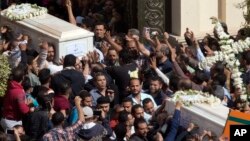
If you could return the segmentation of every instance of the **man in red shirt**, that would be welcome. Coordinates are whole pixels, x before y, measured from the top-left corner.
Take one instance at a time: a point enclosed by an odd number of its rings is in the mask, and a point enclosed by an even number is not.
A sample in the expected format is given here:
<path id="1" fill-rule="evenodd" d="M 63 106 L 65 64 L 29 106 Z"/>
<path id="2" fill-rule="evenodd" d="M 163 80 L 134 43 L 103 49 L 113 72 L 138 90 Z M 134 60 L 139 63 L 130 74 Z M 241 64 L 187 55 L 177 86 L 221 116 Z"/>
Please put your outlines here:
<path id="1" fill-rule="evenodd" d="M 11 80 L 9 81 L 7 89 L 6 94 L 4 97 L 3 110 L 3 117 L 1 120 L 1 124 L 4 129 L 4 130 L 9 129 L 16 125 L 22 125 L 22 119 L 23 115 L 28 113 L 30 111 L 29 104 L 32 103 L 32 100 L 26 100 L 24 90 L 21 84 L 23 80 L 25 73 L 25 72 L 21 67 L 17 67 L 12 70 Z"/>

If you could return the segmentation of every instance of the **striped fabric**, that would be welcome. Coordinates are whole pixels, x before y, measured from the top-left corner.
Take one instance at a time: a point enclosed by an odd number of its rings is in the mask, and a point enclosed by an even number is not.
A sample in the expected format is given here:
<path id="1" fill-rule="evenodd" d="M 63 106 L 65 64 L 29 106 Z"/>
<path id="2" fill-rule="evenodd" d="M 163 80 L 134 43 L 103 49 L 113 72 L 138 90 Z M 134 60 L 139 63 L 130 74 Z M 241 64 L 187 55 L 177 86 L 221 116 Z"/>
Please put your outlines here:
<path id="1" fill-rule="evenodd" d="M 238 111 L 234 110 L 230 110 L 230 112 L 228 116 L 228 118 L 226 122 L 226 124 L 224 128 L 223 136 L 229 139 L 230 137 L 230 125 L 250 125 L 250 115 L 249 113 L 245 113 Z"/>

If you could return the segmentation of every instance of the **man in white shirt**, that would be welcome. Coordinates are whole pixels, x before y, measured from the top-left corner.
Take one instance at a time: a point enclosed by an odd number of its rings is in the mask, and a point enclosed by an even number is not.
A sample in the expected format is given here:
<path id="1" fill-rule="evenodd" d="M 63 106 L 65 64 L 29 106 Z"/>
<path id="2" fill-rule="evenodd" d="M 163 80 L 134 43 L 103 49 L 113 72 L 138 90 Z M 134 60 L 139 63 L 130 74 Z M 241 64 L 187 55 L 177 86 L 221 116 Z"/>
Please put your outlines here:
<path id="1" fill-rule="evenodd" d="M 130 81 L 129 86 L 131 94 L 132 95 L 127 96 L 131 98 L 132 98 L 133 102 L 133 105 L 138 104 L 142 105 L 143 107 L 143 105 L 142 101 L 147 98 L 150 98 L 152 101 L 154 105 L 154 107 L 158 107 L 157 106 L 152 96 L 148 94 L 144 93 L 141 92 L 142 88 L 140 80 L 137 78 L 131 78 Z"/>
<path id="2" fill-rule="evenodd" d="M 62 70 L 63 68 L 63 66 L 56 63 L 55 60 L 55 50 L 56 52 L 54 45 L 51 43 L 47 43 L 49 42 L 44 41 L 41 46 L 40 49 L 39 58 L 38 62 L 40 70 L 43 68 L 48 68 L 51 72 L 51 74 L 53 74 L 57 72 Z"/>

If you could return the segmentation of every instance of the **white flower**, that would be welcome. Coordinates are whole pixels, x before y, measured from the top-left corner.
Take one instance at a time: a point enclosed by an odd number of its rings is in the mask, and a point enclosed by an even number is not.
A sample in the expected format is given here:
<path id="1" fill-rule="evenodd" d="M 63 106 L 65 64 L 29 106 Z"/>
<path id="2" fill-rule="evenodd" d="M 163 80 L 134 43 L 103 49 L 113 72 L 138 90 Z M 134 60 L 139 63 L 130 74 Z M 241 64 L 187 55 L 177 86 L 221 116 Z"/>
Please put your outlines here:
<path id="1" fill-rule="evenodd" d="M 240 98 L 243 100 L 247 100 L 247 95 L 240 95 Z"/>
<path id="2" fill-rule="evenodd" d="M 39 16 L 47 13 L 47 9 L 43 7 L 40 7 L 36 5 L 33 5 L 25 3 L 25 4 L 16 5 L 12 5 L 5 10 L 3 11 L 2 15 L 6 17 L 11 20 L 22 20 L 28 18 L 34 17 L 35 16 Z"/>

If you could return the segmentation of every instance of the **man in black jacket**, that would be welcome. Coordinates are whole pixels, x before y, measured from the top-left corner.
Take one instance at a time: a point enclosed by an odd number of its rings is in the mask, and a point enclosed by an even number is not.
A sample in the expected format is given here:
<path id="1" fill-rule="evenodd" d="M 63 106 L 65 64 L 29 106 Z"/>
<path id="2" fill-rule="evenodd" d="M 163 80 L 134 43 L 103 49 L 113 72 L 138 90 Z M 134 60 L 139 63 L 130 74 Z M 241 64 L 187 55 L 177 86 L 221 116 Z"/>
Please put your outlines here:
<path id="1" fill-rule="evenodd" d="M 60 72 L 56 74 L 52 77 L 51 84 L 52 87 L 55 92 L 55 94 L 58 94 L 58 90 L 60 83 L 67 81 L 71 84 L 72 91 L 72 95 L 69 98 L 69 99 L 72 105 L 73 104 L 73 100 L 76 95 L 77 97 L 77 95 L 80 91 L 84 89 L 85 79 L 82 73 L 82 72 L 76 70 L 77 65 L 79 65 L 77 62 L 77 57 L 71 54 L 65 56 L 63 66 L 63 70 Z"/>

